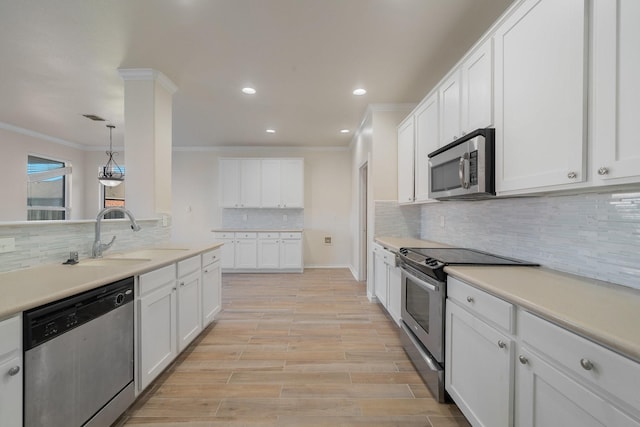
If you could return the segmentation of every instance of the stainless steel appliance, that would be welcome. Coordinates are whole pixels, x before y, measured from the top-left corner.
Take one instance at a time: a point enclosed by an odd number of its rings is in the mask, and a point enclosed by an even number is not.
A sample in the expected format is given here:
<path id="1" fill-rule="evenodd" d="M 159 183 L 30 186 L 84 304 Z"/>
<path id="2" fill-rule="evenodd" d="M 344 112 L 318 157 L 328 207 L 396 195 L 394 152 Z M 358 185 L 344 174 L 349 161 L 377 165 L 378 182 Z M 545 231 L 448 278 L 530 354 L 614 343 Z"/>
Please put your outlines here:
<path id="1" fill-rule="evenodd" d="M 24 427 L 47 426 L 51 427 L 110 426 L 135 399 L 133 377 L 134 328 L 133 323 L 133 278 L 129 278 L 68 298 L 24 312 Z"/>
<path id="2" fill-rule="evenodd" d="M 405 350 L 427 386 L 438 401 L 443 402 L 448 399 L 444 387 L 444 364 L 445 360 L 444 347 L 446 283 L 446 275 L 444 268 L 448 265 L 485 265 L 530 266 L 538 265 L 515 259 L 498 256 L 475 250 L 459 248 L 401 248 L 399 252 L 401 272 L 401 292 L 402 342 Z"/>
<path id="3" fill-rule="evenodd" d="M 429 154 L 429 198 L 442 200 L 455 199 L 476 199 L 489 197 L 495 195 L 495 173 L 494 169 L 495 147 L 495 130 L 490 128 L 476 130 Z"/>

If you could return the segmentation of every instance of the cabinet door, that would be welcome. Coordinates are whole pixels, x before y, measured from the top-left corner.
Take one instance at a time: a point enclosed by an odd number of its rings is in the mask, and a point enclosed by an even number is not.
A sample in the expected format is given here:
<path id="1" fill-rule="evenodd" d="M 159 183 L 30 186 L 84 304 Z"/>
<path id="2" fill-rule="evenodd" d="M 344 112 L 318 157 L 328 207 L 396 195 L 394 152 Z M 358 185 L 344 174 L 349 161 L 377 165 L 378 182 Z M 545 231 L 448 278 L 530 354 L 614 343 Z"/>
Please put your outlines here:
<path id="1" fill-rule="evenodd" d="M 622 179 L 626 179 L 620 182 L 640 182 L 640 142 L 637 132 L 637 122 L 640 117 L 640 57 L 638 53 L 638 43 L 640 39 L 640 3 L 636 0 L 594 1 L 594 30 L 593 95 L 593 136 L 594 158 L 592 164 L 595 182 L 601 184 L 613 184 Z"/>
<path id="2" fill-rule="evenodd" d="M 240 207 L 245 208 L 253 208 L 260 207 L 261 188 L 260 179 L 261 181 L 260 164 L 260 159 L 242 159 L 240 162 Z"/>
<path id="3" fill-rule="evenodd" d="M 496 188 L 498 192 L 576 183 L 585 180 L 586 142 L 586 79 L 587 61 L 586 0 L 527 0 L 495 32 Z"/>
<path id="4" fill-rule="evenodd" d="M 302 159 L 284 159 L 280 161 L 281 167 L 281 200 L 283 208 L 304 208 L 304 163 Z"/>
<path id="5" fill-rule="evenodd" d="M 280 239 L 280 267 L 284 269 L 303 269 L 302 260 L 302 239 Z"/>
<path id="6" fill-rule="evenodd" d="M 221 265 L 223 269 L 231 269 L 235 268 L 235 251 L 236 239 L 219 239 L 223 242 L 223 246 L 221 248 L 221 256 L 222 260 L 221 261 L 222 265 Z"/>
<path id="7" fill-rule="evenodd" d="M 242 269 L 253 269 L 257 267 L 257 239 L 253 238 L 249 238 L 247 239 L 237 239 L 235 246 L 235 268 Z"/>
<path id="8" fill-rule="evenodd" d="M 398 151 L 398 203 L 412 203 L 414 199 L 414 120 L 412 116 L 399 126 L 398 131 L 397 145 Z"/>
<path id="9" fill-rule="evenodd" d="M 240 161 L 237 159 L 219 159 L 220 200 L 221 206 L 227 208 L 239 207 L 240 203 Z"/>
<path id="10" fill-rule="evenodd" d="M 388 266 L 388 306 L 387 308 L 389 313 L 399 326 L 401 322 L 401 271 L 400 267 Z"/>
<path id="11" fill-rule="evenodd" d="M 440 105 L 440 136 L 441 138 L 440 145 L 443 146 L 452 142 L 461 135 L 461 93 L 460 70 L 456 70 L 448 79 L 443 82 L 439 89 Z"/>
<path id="12" fill-rule="evenodd" d="M 640 422 L 635 421 L 610 403 L 574 380 L 561 371 L 539 357 L 527 348 L 523 347 L 520 352 L 517 370 L 516 411 L 517 415 L 516 426 L 523 427 L 569 426 L 592 427 L 636 427 L 640 426 Z"/>
<path id="13" fill-rule="evenodd" d="M 177 356 L 177 346 L 176 329 L 177 325 L 176 312 L 176 302 L 177 294 L 175 284 L 170 284 L 139 298 L 139 332 L 138 336 L 140 344 L 140 368 L 139 387 L 140 391 L 147 387 L 171 362 Z"/>
<path id="14" fill-rule="evenodd" d="M 379 302 L 386 308 L 388 304 L 387 294 L 388 290 L 388 277 L 387 266 L 384 261 L 384 256 L 379 253 L 375 253 L 374 258 L 374 275 L 375 295 Z"/>
<path id="15" fill-rule="evenodd" d="M 178 279 L 178 310 L 177 314 L 178 330 L 178 351 L 182 351 L 202 330 L 201 319 L 201 270 L 192 273 Z"/>
<path id="16" fill-rule="evenodd" d="M 464 61 L 461 67 L 462 75 L 462 133 L 468 133 L 476 129 L 490 127 L 493 123 L 493 58 L 492 39 L 490 38 Z"/>
<path id="17" fill-rule="evenodd" d="M 0 413 L 3 425 L 12 426 L 22 426 L 22 380 L 23 376 L 21 355 L 15 355 L 4 359 L 0 359 Z"/>
<path id="18" fill-rule="evenodd" d="M 279 159 L 263 159 L 261 162 L 261 206 L 268 208 L 277 208 L 281 207 L 281 165 Z"/>
<path id="19" fill-rule="evenodd" d="M 513 355 L 514 345 L 513 341 L 448 299 L 446 304 L 445 367 L 445 387 L 462 412 L 474 426 L 499 427 L 507 427 L 512 425 L 513 415 Z M 562 425 L 553 423 L 548 425 Z"/>
<path id="20" fill-rule="evenodd" d="M 258 268 L 265 269 L 277 269 L 280 265 L 280 240 L 273 238 L 258 239 Z"/>
<path id="21" fill-rule="evenodd" d="M 202 299 L 201 304 L 202 310 L 203 328 L 210 324 L 214 319 L 215 315 L 221 311 L 221 264 L 219 261 L 210 264 L 202 269 Z"/>
<path id="22" fill-rule="evenodd" d="M 429 186 L 430 181 L 428 163 L 428 154 L 439 148 L 439 118 L 438 97 L 437 93 L 427 99 L 415 113 L 415 201 L 424 201 L 428 200 Z"/>

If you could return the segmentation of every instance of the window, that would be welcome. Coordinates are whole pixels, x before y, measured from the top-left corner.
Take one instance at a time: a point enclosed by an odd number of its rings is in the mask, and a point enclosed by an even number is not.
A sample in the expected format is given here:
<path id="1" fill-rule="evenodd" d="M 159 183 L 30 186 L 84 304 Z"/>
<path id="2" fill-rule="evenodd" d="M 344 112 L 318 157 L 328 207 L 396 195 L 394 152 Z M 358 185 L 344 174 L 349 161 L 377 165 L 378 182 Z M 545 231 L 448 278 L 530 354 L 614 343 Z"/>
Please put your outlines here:
<path id="1" fill-rule="evenodd" d="M 117 186 L 113 187 L 109 187 L 103 186 L 103 207 L 115 207 L 113 206 L 121 207 L 125 207 L 125 182 L 123 182 Z M 124 212 L 111 212 L 106 214 L 104 218 L 107 219 L 111 219 L 124 218 Z M 125 173 L 125 166 L 120 166 L 123 173 Z"/>
<path id="2" fill-rule="evenodd" d="M 28 156 L 27 175 L 28 175 L 27 202 L 27 220 L 62 220 L 67 219 L 69 215 L 68 198 L 68 183 L 67 176 L 71 176 L 71 167 L 60 161 L 33 156 Z"/>

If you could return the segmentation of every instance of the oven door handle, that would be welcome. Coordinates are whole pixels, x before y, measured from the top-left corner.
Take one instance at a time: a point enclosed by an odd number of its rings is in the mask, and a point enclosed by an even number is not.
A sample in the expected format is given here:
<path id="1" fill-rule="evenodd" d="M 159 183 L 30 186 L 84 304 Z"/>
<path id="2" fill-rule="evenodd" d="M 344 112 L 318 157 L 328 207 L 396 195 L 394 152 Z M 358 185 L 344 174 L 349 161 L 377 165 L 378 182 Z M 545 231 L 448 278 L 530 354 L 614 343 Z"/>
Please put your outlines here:
<path id="1" fill-rule="evenodd" d="M 429 283 L 421 279 L 410 273 L 405 269 L 403 269 L 403 273 L 409 278 L 413 280 L 418 285 L 426 290 L 434 292 L 438 292 L 439 291 L 439 287 L 435 285 Z"/>

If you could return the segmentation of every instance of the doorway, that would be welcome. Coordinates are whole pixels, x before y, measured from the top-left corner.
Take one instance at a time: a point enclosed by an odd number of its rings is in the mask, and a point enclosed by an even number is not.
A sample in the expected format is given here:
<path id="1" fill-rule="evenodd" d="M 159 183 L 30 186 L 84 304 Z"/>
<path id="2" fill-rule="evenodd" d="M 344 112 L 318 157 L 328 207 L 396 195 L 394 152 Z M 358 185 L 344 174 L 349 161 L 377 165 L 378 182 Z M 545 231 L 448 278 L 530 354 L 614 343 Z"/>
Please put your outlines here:
<path id="1" fill-rule="evenodd" d="M 359 168 L 359 250 L 359 258 L 360 262 L 359 269 L 359 281 L 367 281 L 367 260 L 368 254 L 367 247 L 368 205 L 368 162 L 366 162 Z"/>

